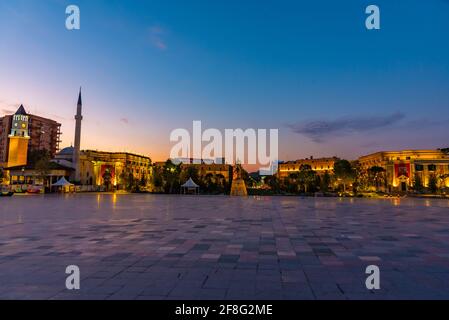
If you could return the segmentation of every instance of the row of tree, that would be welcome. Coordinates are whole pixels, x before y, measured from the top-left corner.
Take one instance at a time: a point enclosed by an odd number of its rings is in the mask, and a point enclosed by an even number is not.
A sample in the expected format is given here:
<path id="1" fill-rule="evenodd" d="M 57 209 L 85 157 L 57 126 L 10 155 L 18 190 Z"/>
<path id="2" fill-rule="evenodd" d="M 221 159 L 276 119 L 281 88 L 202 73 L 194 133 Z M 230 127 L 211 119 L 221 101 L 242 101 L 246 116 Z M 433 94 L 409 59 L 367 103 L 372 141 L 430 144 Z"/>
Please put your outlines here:
<path id="1" fill-rule="evenodd" d="M 302 193 L 327 192 L 331 190 L 335 190 L 335 185 L 340 190 L 344 192 L 348 189 L 348 186 L 353 186 L 356 176 L 356 170 L 352 166 L 350 162 L 346 160 L 340 160 L 335 163 L 333 172 L 326 172 L 322 175 L 318 175 L 316 171 L 312 170 L 311 165 L 303 165 L 300 167 L 298 172 L 291 173 L 288 177 L 281 179 L 274 175 L 266 177 L 265 182 L 274 193 Z"/>
<path id="2" fill-rule="evenodd" d="M 344 192 L 348 191 L 348 186 L 354 192 L 374 190 L 377 191 L 390 191 L 387 182 L 387 176 L 385 168 L 374 166 L 363 172 L 359 167 L 352 165 L 348 160 L 340 160 L 335 162 L 333 171 L 319 175 L 308 165 L 302 165 L 298 172 L 292 173 L 287 177 L 281 180 L 276 176 L 270 176 L 265 179 L 265 183 L 269 186 L 273 193 L 306 193 L 335 191 Z M 440 174 L 432 173 L 429 177 L 427 187 L 425 187 L 420 174 L 416 174 L 412 182 L 411 190 L 418 192 L 425 192 L 437 193 L 445 184 L 449 176 L 448 174 Z"/>
<path id="3" fill-rule="evenodd" d="M 436 193 L 440 190 L 441 186 L 444 186 L 447 179 L 449 179 L 449 174 L 439 174 L 433 173 L 429 175 L 428 186 L 427 188 L 425 187 L 422 179 L 420 175 L 419 174 L 415 174 L 413 181 L 413 190 L 417 192 L 424 192 L 427 190 L 426 189 L 432 193 Z"/>
<path id="4" fill-rule="evenodd" d="M 148 179 L 146 175 L 142 175 L 139 180 L 137 177 L 136 179 L 133 173 L 125 170 L 118 176 L 117 185 L 117 189 L 123 189 L 130 192 L 143 192 L 147 191 L 148 183 Z M 110 169 L 108 167 L 102 175 L 103 182 L 104 188 L 105 186 L 106 191 L 113 191 L 113 175 Z"/>
<path id="5" fill-rule="evenodd" d="M 163 193 L 176 194 L 180 193 L 181 186 L 190 178 L 199 185 L 202 193 L 209 194 L 224 194 L 229 193 L 230 188 L 230 184 L 222 174 L 215 174 L 209 173 L 203 176 L 202 177 L 195 166 L 182 167 L 182 165 L 173 163 L 171 160 L 167 160 L 163 166 L 153 167 L 152 183 L 154 191 Z"/>

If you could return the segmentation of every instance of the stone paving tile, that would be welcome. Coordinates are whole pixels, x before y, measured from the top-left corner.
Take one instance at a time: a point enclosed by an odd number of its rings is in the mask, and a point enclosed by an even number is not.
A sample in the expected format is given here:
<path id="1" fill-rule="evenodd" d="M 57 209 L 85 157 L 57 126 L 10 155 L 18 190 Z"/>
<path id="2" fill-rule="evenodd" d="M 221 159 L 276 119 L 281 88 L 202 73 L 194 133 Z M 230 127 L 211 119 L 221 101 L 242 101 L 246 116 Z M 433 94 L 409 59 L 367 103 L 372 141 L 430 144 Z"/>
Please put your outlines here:
<path id="1" fill-rule="evenodd" d="M 0 199 L 0 299 L 142 299 L 146 300 L 177 299 L 449 299 L 449 200 L 395 199 L 354 199 L 275 197 L 230 198 L 226 197 L 191 197 L 156 195 L 130 195 L 78 194 L 65 197 L 50 195 L 35 197 L 16 197 Z M 81 291 L 65 290 L 65 267 L 76 264 L 81 269 Z M 365 286 L 365 268 L 371 264 L 379 265 L 381 272 L 381 290 L 367 290 Z"/>

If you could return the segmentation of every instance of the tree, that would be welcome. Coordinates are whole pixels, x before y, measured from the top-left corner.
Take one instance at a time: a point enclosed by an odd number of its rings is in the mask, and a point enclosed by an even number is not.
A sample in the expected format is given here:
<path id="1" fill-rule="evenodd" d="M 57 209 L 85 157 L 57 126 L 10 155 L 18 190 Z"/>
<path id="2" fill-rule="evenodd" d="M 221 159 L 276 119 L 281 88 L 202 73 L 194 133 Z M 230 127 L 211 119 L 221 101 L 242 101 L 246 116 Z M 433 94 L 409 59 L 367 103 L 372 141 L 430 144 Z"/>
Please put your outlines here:
<path id="1" fill-rule="evenodd" d="M 29 166 L 35 168 L 35 167 L 40 160 L 45 160 L 49 162 L 51 159 L 51 153 L 48 151 L 44 149 L 45 150 L 31 150 L 28 152 L 27 161 Z"/>
<path id="2" fill-rule="evenodd" d="M 50 156 L 48 153 L 42 153 L 40 159 L 37 158 L 33 161 L 37 161 L 34 164 L 34 169 L 36 170 L 38 178 L 42 180 L 44 185 L 46 185 L 46 181 L 45 181 L 49 174 L 51 169 L 51 165 Z"/>
<path id="3" fill-rule="evenodd" d="M 148 181 L 148 180 L 145 174 L 142 174 L 141 178 L 139 182 L 139 191 L 144 191 L 147 185 Z"/>
<path id="4" fill-rule="evenodd" d="M 343 185 L 343 191 L 346 192 L 346 185 L 351 183 L 354 181 L 355 177 L 355 171 L 352 167 L 351 163 L 349 161 L 345 160 L 339 160 L 334 163 L 334 175 L 338 182 L 342 183 Z"/>
<path id="5" fill-rule="evenodd" d="M 430 192 L 432 193 L 436 193 L 438 190 L 438 180 L 435 174 L 431 174 L 429 177 L 429 184 L 428 184 Z"/>
<path id="6" fill-rule="evenodd" d="M 176 165 L 169 159 L 168 159 L 165 164 L 163 168 L 163 172 L 162 174 L 164 182 L 164 188 L 166 193 L 174 193 L 174 191 L 178 191 L 179 194 L 180 182 L 181 164 Z"/>
<path id="7" fill-rule="evenodd" d="M 284 180 L 285 188 L 286 186 L 286 191 L 290 193 L 297 193 L 299 189 L 299 174 L 297 173 L 292 173 L 288 175 L 288 177 Z"/>
<path id="8" fill-rule="evenodd" d="M 197 166 L 193 165 L 188 165 L 184 167 L 180 174 L 180 182 L 183 183 L 184 183 L 190 178 L 196 183 L 201 183 Z M 212 174 L 208 174 L 211 175 L 212 177 Z"/>
<path id="9" fill-rule="evenodd" d="M 373 166 L 368 170 L 369 174 L 369 179 L 370 184 L 374 185 L 377 192 L 379 189 L 380 185 L 384 185 L 385 183 L 385 174 L 386 170 L 382 167 L 377 166 Z"/>
<path id="10" fill-rule="evenodd" d="M 300 190 L 304 189 L 305 194 L 306 193 L 315 189 L 316 189 L 317 183 L 317 175 L 315 171 L 313 171 L 310 165 L 300 165 L 300 170 L 298 174 L 298 182 L 300 187 L 304 187 Z"/>
<path id="11" fill-rule="evenodd" d="M 137 183 L 132 172 L 128 172 L 124 174 L 126 178 L 125 181 L 125 189 L 129 192 L 135 192 L 137 189 Z"/>
<path id="12" fill-rule="evenodd" d="M 422 192 L 423 188 L 424 188 L 421 176 L 419 174 L 415 174 L 413 184 L 413 189 L 417 192 Z"/>
<path id="13" fill-rule="evenodd" d="M 109 168 L 107 168 L 103 174 L 102 176 L 103 180 L 103 184 L 105 185 L 107 191 L 111 190 L 110 189 L 111 182 L 112 180 L 112 176 L 111 172 Z"/>
<path id="14" fill-rule="evenodd" d="M 265 178 L 265 182 L 270 188 L 274 193 L 279 193 L 280 191 L 280 186 L 279 179 L 274 175 L 270 175 L 272 176 L 268 176 Z"/>
<path id="15" fill-rule="evenodd" d="M 222 174 L 218 174 L 216 175 L 215 175 L 214 179 L 217 186 L 217 192 L 220 194 L 224 194 L 227 186 L 227 183 L 225 178 Z"/>
<path id="16" fill-rule="evenodd" d="M 160 191 L 162 189 L 164 181 L 163 180 L 163 176 L 162 171 L 160 167 L 155 167 L 153 170 L 152 181 L 153 185 L 157 191 Z"/>
<path id="17" fill-rule="evenodd" d="M 126 177 L 126 172 L 123 170 L 118 176 L 118 187 L 120 188 L 125 187 L 126 189 L 126 181 L 127 175 Z"/>
<path id="18" fill-rule="evenodd" d="M 330 183 L 331 183 L 331 178 L 330 174 L 326 171 L 323 175 L 323 176 L 320 181 L 320 190 L 323 192 L 328 192 Z"/>
<path id="19" fill-rule="evenodd" d="M 440 186 L 442 186 L 444 188 L 446 185 L 446 181 L 449 177 L 449 174 L 440 174 L 438 177 L 440 181 Z"/>

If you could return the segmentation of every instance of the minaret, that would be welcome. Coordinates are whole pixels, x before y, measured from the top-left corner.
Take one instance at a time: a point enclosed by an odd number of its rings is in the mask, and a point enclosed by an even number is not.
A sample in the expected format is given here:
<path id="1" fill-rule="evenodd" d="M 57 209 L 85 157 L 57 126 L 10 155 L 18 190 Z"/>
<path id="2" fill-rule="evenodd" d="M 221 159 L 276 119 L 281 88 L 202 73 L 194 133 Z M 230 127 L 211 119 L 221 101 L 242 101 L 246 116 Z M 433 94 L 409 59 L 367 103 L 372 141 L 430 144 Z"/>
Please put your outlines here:
<path id="1" fill-rule="evenodd" d="M 83 118 L 82 115 L 82 106 L 81 87 L 80 89 L 77 106 L 77 112 L 75 116 L 76 123 L 75 130 L 74 152 L 73 153 L 73 164 L 75 171 L 75 181 L 78 182 L 81 180 L 80 173 L 80 154 L 81 132 L 81 122 Z"/>

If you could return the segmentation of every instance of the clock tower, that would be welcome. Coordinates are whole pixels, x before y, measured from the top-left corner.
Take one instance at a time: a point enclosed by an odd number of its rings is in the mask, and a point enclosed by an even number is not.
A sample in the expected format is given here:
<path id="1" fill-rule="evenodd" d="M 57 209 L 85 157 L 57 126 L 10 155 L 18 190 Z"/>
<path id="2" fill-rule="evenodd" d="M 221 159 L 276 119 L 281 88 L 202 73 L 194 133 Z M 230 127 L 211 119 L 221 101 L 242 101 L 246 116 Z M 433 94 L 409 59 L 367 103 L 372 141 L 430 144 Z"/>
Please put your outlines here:
<path id="1" fill-rule="evenodd" d="M 24 108 L 22 104 L 17 111 L 13 116 L 10 135 L 8 136 L 9 140 L 9 147 L 7 167 L 25 166 L 27 162 L 28 144 L 30 139 L 29 132 L 29 117 Z"/>

